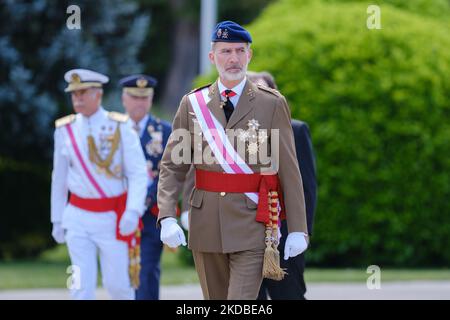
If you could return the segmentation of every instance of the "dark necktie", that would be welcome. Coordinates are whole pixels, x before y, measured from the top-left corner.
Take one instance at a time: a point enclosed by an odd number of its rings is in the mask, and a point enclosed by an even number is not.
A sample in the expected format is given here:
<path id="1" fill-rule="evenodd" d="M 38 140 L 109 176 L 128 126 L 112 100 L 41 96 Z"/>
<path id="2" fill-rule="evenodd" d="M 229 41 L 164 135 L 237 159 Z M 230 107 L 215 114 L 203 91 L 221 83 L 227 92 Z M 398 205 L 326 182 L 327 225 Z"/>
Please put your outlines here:
<path id="1" fill-rule="evenodd" d="M 224 114 L 225 112 L 226 121 L 228 122 L 234 110 L 234 107 L 230 99 L 232 97 L 236 95 L 236 93 L 231 90 L 227 90 L 229 89 L 222 91 L 222 96 L 226 97 L 224 98 L 226 99 L 224 105 L 223 103 Z"/>

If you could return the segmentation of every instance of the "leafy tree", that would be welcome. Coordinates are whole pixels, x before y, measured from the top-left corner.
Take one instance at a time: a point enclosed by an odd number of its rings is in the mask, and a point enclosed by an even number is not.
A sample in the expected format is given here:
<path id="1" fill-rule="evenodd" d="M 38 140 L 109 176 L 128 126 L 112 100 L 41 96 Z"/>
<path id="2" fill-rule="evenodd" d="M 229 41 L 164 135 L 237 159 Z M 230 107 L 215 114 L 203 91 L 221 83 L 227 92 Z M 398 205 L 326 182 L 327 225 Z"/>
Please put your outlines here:
<path id="1" fill-rule="evenodd" d="M 174 114 L 183 95 L 191 89 L 193 80 L 199 72 L 199 40 L 200 0 L 138 0 L 142 10 L 151 14 L 151 29 L 140 55 L 140 59 L 145 65 L 145 71 L 156 76 L 160 80 L 156 91 L 155 97 L 158 104 L 164 107 L 168 114 Z M 275 0 L 250 0 L 244 1 L 228 0 L 226 1 L 218 1 L 218 20 L 233 20 L 242 24 L 247 24 L 257 17 L 261 10 Z"/>
<path id="2" fill-rule="evenodd" d="M 53 119 L 72 112 L 70 101 L 64 91 L 66 84 L 62 78 L 66 71 L 74 67 L 90 68 L 109 75 L 112 83 L 105 87 L 106 94 L 105 105 L 117 107 L 118 101 L 110 93 L 120 76 L 139 71 L 141 67 L 137 59 L 139 49 L 147 33 L 149 20 L 148 16 L 139 13 L 137 3 L 123 0 L 73 1 L 53 1 L 47 0 L 19 1 L 5 0 L 0 8 L 0 93 L 0 192 L 2 200 L 2 222 L 0 226 L 0 257 L 12 257 L 36 253 L 50 243 L 49 220 L 49 183 L 51 154 L 53 146 Z M 66 13 L 67 6 L 77 4 L 81 10 L 81 30 L 66 28 L 66 20 L 70 15 Z"/>
<path id="3" fill-rule="evenodd" d="M 317 158 L 319 196 L 314 231 L 308 256 L 309 264 L 325 266 L 365 266 L 372 264 L 387 266 L 449 266 L 450 252 L 447 248 L 450 238 L 450 177 L 450 77 L 450 34 L 449 29 L 450 1 L 377 1 L 381 6 L 382 30 L 368 30 L 366 24 L 368 3 L 364 1 L 336 0 L 281 0 L 266 9 L 249 27 L 254 40 L 254 56 L 250 66 L 251 70 L 267 70 L 274 75 L 280 90 L 288 99 L 293 116 L 309 123 Z M 215 75 L 198 78 L 197 86 L 211 80 Z"/>

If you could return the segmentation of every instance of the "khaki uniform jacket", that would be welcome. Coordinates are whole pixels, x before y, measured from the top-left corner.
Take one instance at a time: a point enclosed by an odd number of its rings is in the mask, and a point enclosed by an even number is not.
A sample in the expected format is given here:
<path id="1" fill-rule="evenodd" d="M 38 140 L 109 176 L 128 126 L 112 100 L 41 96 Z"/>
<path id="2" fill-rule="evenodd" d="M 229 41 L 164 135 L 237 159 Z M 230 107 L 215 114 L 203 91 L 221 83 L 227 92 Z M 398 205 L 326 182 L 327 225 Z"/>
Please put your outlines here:
<path id="1" fill-rule="evenodd" d="M 217 81 L 208 87 L 210 100 L 207 105 L 212 113 L 225 129 L 248 129 L 248 121 L 255 119 L 259 124 L 259 130 L 267 128 L 268 144 L 272 144 L 271 129 L 279 129 L 279 165 L 278 172 L 283 192 L 286 216 L 289 232 L 307 232 L 304 193 L 296 155 L 289 108 L 285 99 L 278 91 L 256 85 L 247 79 L 243 92 L 227 124 L 223 109 L 220 106 L 220 97 Z M 190 196 L 189 229 L 189 248 L 197 251 L 227 253 L 253 249 L 264 248 L 265 226 L 255 220 L 257 205 L 242 193 L 209 192 L 193 188 Z M 159 184 L 157 197 L 159 210 L 158 223 L 164 217 L 176 217 L 175 208 L 187 174 L 192 163 L 175 164 L 171 159 L 172 150 L 182 141 L 174 137 L 173 132 L 165 149 L 161 163 Z M 194 127 L 197 126 L 194 112 L 186 94 L 182 99 L 178 110 L 173 121 L 173 131 L 181 128 L 189 130 L 191 138 L 189 151 L 193 154 L 194 150 L 199 145 L 194 145 Z M 223 172 L 220 164 L 194 164 L 195 168 L 204 170 Z M 248 164 L 253 171 L 259 173 L 261 168 L 268 166 L 261 163 Z M 244 148 L 245 156 L 239 152 L 242 158 L 248 159 L 248 149 Z M 203 140 L 203 150 L 208 146 L 207 142 Z"/>

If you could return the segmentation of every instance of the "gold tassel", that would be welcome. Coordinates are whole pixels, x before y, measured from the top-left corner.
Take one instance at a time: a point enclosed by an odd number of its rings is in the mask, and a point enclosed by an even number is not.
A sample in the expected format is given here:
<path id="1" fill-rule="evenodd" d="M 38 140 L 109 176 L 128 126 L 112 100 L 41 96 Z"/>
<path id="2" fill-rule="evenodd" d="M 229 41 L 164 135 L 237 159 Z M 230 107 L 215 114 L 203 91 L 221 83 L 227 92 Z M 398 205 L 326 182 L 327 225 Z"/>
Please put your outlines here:
<path id="1" fill-rule="evenodd" d="M 140 272 L 141 268 L 140 261 L 141 260 L 140 255 L 140 246 L 141 245 L 137 244 L 133 247 L 129 247 L 129 271 L 130 281 L 133 288 L 135 289 L 139 288 L 140 284 Z M 136 238 L 140 238 L 140 232 L 138 229 L 136 232 Z"/>
<path id="2" fill-rule="evenodd" d="M 283 279 L 286 274 L 285 270 L 280 267 L 280 257 L 279 252 L 277 248 L 278 244 L 278 200 L 278 196 L 277 192 L 269 192 L 269 206 L 270 218 L 269 222 L 266 226 L 265 236 L 265 242 L 266 246 L 264 255 L 263 270 L 263 277 L 266 278 L 278 281 Z M 276 203 L 275 207 L 271 206 Z"/>

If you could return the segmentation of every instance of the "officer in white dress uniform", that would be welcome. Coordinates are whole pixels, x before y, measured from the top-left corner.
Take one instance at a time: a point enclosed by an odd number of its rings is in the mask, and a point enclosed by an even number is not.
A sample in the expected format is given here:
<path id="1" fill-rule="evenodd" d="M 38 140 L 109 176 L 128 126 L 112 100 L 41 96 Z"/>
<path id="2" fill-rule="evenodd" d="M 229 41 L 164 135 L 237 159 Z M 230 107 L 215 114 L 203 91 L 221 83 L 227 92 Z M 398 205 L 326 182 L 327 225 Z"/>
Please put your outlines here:
<path id="1" fill-rule="evenodd" d="M 143 214 L 147 189 L 147 175 L 145 159 L 138 137 L 126 115 L 107 111 L 101 106 L 102 84 L 107 83 L 109 78 L 96 72 L 84 69 L 76 69 L 65 73 L 65 79 L 69 84 L 65 91 L 71 93 L 73 106 L 76 113 L 62 118 L 56 121 L 54 156 L 51 195 L 51 221 L 53 225 L 52 235 L 58 244 L 66 242 L 73 268 L 71 294 L 74 299 L 94 299 L 97 280 L 97 256 L 99 256 L 103 284 L 113 299 L 134 299 L 134 289 L 132 285 L 131 266 L 139 273 L 139 254 L 138 249 L 140 218 Z M 131 257 L 132 250 L 136 250 L 136 255 Z"/>

